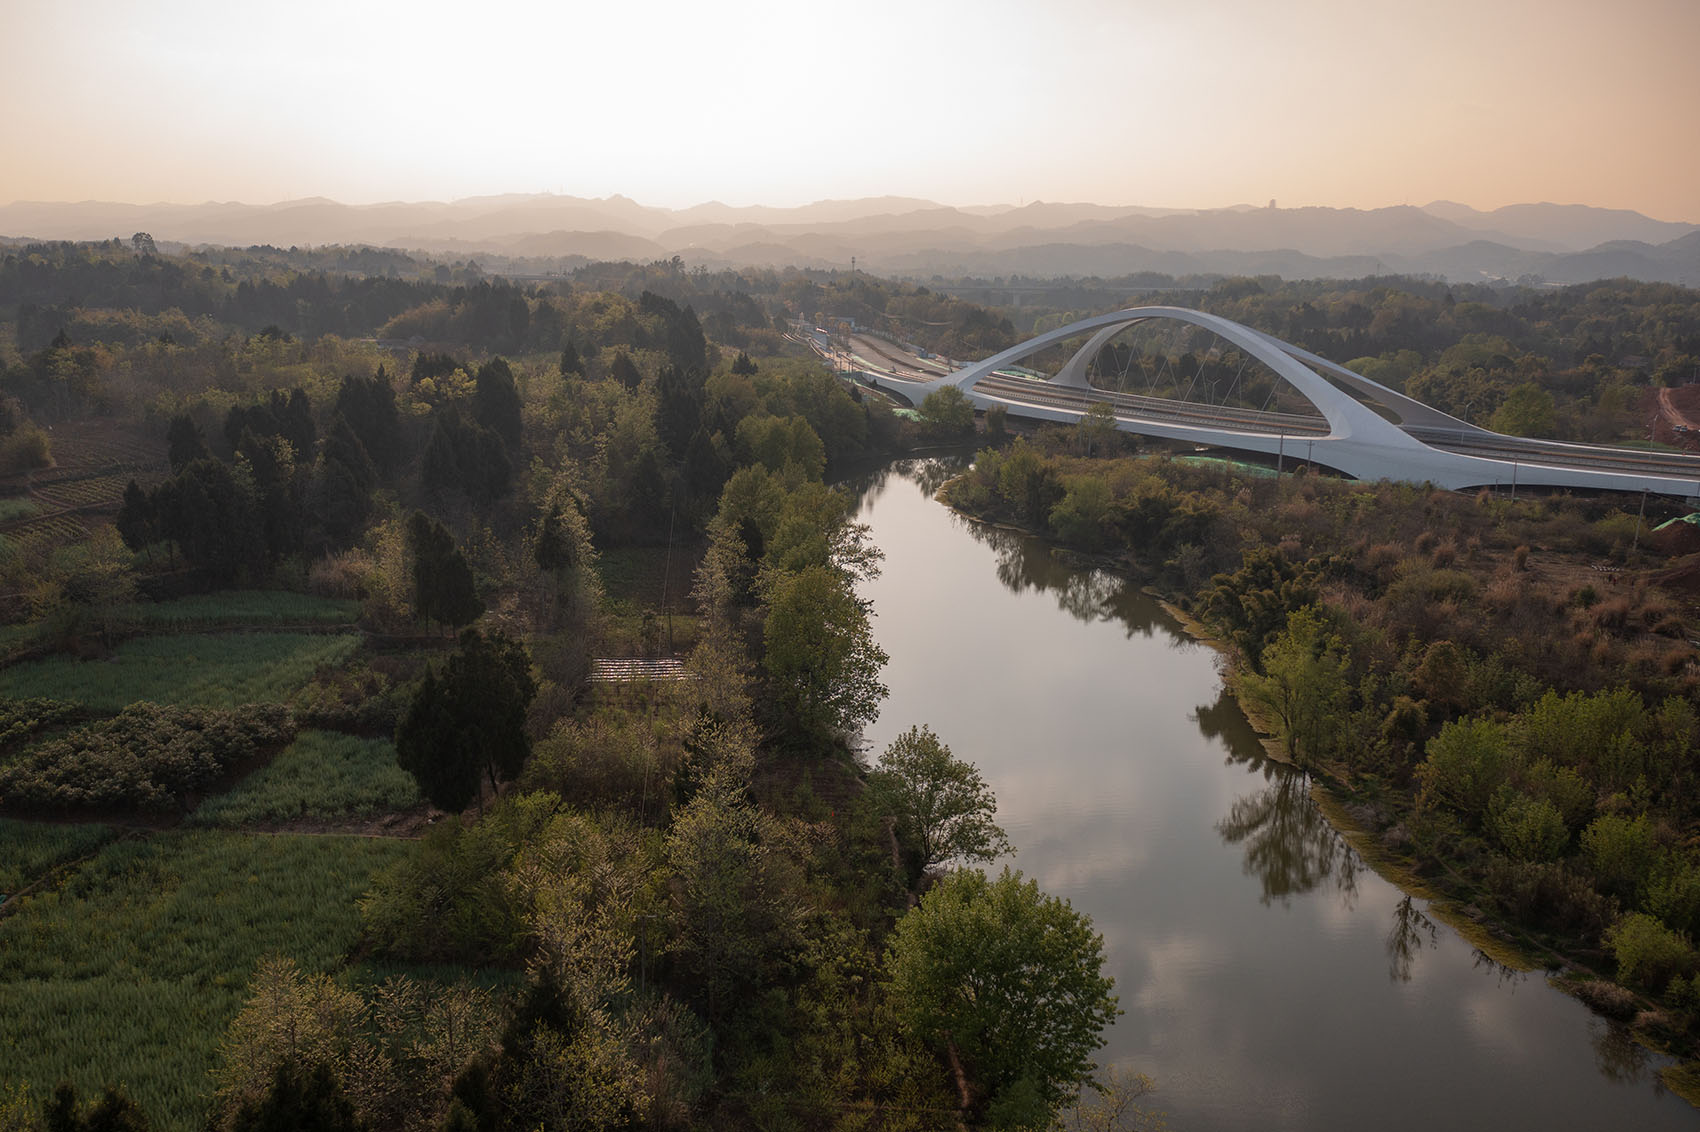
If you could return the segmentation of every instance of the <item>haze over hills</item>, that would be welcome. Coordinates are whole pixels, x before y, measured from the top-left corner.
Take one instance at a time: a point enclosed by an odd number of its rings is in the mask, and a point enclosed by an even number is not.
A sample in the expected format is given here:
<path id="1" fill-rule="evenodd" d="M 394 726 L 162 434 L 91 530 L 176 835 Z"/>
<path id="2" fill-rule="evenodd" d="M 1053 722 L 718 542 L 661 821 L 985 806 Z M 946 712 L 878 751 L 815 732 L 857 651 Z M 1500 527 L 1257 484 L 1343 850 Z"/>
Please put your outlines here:
<path id="1" fill-rule="evenodd" d="M 1148 270 L 1173 274 L 1264 273 L 1295 277 L 1350 277 L 1382 273 L 1417 273 L 1462 280 L 1535 278 L 1561 284 L 1615 276 L 1700 285 L 1700 226 L 1652 219 L 1636 212 L 1576 205 L 1522 204 L 1484 211 L 1450 201 L 1369 209 L 1251 207 L 1196 210 L 1042 202 L 958 208 L 906 196 L 829 200 L 798 207 L 730 206 L 714 201 L 679 210 L 645 206 L 624 196 L 590 199 L 548 194 L 513 194 L 456 200 L 345 205 L 319 197 L 260 206 L 216 201 L 196 205 L 20 202 L 0 207 L 0 234 L 14 238 L 93 240 L 147 231 L 159 241 L 182 244 L 277 245 L 369 244 L 457 257 L 494 256 L 554 271 L 581 259 L 657 259 L 677 255 L 693 265 L 849 267 L 900 276 L 1119 275 Z"/>

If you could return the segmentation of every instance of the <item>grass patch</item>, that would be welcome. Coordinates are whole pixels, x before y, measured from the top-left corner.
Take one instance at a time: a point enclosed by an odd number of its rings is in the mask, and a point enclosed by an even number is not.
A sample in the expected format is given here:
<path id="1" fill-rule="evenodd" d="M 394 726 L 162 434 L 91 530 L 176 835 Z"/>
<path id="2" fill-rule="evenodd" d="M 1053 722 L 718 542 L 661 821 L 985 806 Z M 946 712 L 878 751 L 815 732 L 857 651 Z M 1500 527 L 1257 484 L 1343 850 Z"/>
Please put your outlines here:
<path id="1" fill-rule="evenodd" d="M 230 793 L 207 800 L 190 818 L 192 824 L 225 828 L 287 821 L 299 818 L 335 818 L 397 811 L 415 806 L 421 798 L 413 778 L 397 765 L 393 743 L 386 739 L 364 739 L 326 731 L 305 731 L 268 766 L 253 775 Z"/>
<path id="2" fill-rule="evenodd" d="M 36 823 L 0 818 L 0 894 L 15 893 L 56 867 L 91 852 L 112 839 L 116 832 L 106 825 L 92 824 L 61 825 Z"/>
<path id="3" fill-rule="evenodd" d="M 17 665 L 0 672 L 0 697 L 74 700 L 98 711 L 115 712 L 136 701 L 228 708 L 254 702 L 285 702 L 311 679 L 318 667 L 341 667 L 358 648 L 361 638 L 352 634 L 253 633 L 222 635 L 196 634 L 138 638 L 122 644 L 111 659 L 84 661 L 61 656 Z"/>
<path id="4" fill-rule="evenodd" d="M 659 657 L 688 654 L 701 637 L 700 619 L 694 615 L 675 613 L 670 619 L 659 612 L 632 611 L 626 603 L 610 603 L 604 611 L 598 636 L 594 646 L 598 655 L 622 657 Z"/>
<path id="5" fill-rule="evenodd" d="M 597 563 L 599 576 L 608 600 L 629 602 L 640 608 L 662 609 L 664 599 L 676 612 L 690 608 L 689 598 L 695 570 L 702 556 L 703 547 L 692 545 L 675 545 L 671 552 L 664 546 L 610 548 L 599 552 Z"/>
<path id="6" fill-rule="evenodd" d="M 198 1130 L 207 1114 L 220 1041 L 244 999 L 257 959 L 270 952 L 291 956 L 308 972 L 340 968 L 361 932 L 356 902 L 376 872 L 416 849 L 412 842 L 348 837 L 288 837 L 202 831 L 167 833 L 111 844 L 56 891 L 24 898 L 17 912 L 0 925 L 0 1089 L 27 1080 L 36 1096 L 48 1096 L 57 1081 L 66 1078 L 91 1097 L 108 1083 L 123 1082 L 159 1130 Z"/>
<path id="7" fill-rule="evenodd" d="M 285 591 L 226 591 L 218 593 L 195 595 L 163 602 L 139 602 L 121 607 L 117 614 L 120 621 L 148 628 L 188 629 L 233 626 L 339 625 L 355 623 L 360 615 L 360 602 L 327 598 Z"/>

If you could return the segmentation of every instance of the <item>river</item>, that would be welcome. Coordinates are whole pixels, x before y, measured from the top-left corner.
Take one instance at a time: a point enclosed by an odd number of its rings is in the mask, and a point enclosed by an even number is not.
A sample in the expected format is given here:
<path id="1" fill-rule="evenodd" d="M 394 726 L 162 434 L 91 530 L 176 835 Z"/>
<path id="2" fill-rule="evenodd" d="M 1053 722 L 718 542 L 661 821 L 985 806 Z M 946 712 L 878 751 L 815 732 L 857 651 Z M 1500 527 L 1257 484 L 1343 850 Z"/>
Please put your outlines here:
<path id="1" fill-rule="evenodd" d="M 892 692 L 866 736 L 874 756 L 909 725 L 925 723 L 987 778 L 1016 851 L 1010 863 L 1094 919 L 1125 1014 L 1111 1028 L 1098 1060 L 1156 1078 L 1152 1102 L 1176 1131 L 1226 1130 L 1695 1129 L 1700 1113 L 1658 1085 L 1658 1061 L 1535 972 L 1515 972 L 1484 957 L 1416 899 L 1367 869 L 1317 809 L 1302 776 L 1266 759 L 1238 707 L 1224 694 L 1214 651 L 1189 639 L 1159 605 L 1110 574 L 1062 567 L 1040 541 L 966 522 L 932 499 L 945 464 L 897 464 L 862 483 L 862 517 L 886 555 L 881 576 L 862 588 L 873 603 L 875 636 L 891 656 L 884 677 Z"/>

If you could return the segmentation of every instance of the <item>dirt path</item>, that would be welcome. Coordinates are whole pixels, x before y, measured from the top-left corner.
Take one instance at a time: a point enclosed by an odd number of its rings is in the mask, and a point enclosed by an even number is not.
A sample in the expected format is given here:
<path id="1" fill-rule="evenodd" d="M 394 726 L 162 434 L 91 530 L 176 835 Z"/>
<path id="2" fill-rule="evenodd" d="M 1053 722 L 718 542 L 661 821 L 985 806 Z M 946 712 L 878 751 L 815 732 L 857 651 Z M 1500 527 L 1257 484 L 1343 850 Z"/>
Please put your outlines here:
<path id="1" fill-rule="evenodd" d="M 1679 425 L 1690 430 L 1700 429 L 1700 425 L 1675 405 L 1671 388 L 1660 388 L 1657 393 L 1660 412 L 1667 422 L 1675 426 Z"/>

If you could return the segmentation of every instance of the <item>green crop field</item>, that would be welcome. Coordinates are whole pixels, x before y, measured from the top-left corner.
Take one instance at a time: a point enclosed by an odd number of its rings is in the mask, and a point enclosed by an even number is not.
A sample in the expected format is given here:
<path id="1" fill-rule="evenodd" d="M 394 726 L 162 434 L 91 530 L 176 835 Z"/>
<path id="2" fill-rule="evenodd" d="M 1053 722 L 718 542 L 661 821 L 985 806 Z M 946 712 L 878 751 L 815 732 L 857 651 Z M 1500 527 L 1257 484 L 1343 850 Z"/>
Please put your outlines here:
<path id="1" fill-rule="evenodd" d="M 112 843 L 55 891 L 26 897 L 0 924 L 0 1089 L 27 1080 L 36 1096 L 47 1096 L 60 1079 L 68 1079 L 87 1095 L 121 1081 L 160 1130 L 200 1129 L 208 1108 L 220 1040 L 245 998 L 247 983 L 259 958 L 272 952 L 292 957 L 308 972 L 341 968 L 358 936 L 361 924 L 355 902 L 376 872 L 414 850 L 413 842 L 349 837 L 247 835 L 199 830 Z"/>
<path id="2" fill-rule="evenodd" d="M 285 702 L 323 666 L 336 667 L 344 664 L 359 646 L 360 637 L 349 634 L 245 633 L 220 635 L 194 634 L 137 638 L 122 644 L 111 659 L 85 661 L 62 656 L 28 662 L 0 671 L 0 696 L 15 698 L 47 698 L 76 701 L 98 711 L 115 712 L 136 701 L 229 708 L 254 702 Z"/>
<path id="3" fill-rule="evenodd" d="M 192 824 L 228 828 L 283 822 L 298 818 L 335 818 L 392 812 L 409 808 L 421 800 L 414 779 L 397 765 L 394 747 L 388 739 L 365 739 L 323 731 L 305 731 L 268 766 L 227 794 L 207 800 L 191 817 Z"/>
<path id="4" fill-rule="evenodd" d="M 91 852 L 112 839 L 115 833 L 109 826 L 95 824 L 47 824 L 0 818 L 0 894 L 15 893 L 55 867 Z"/>
<path id="5" fill-rule="evenodd" d="M 225 591 L 217 593 L 191 596 L 164 602 L 140 602 L 124 606 L 117 613 L 119 620 L 146 627 L 163 627 L 177 629 L 233 626 L 330 625 L 352 624 L 359 618 L 360 602 L 325 598 L 286 591 Z"/>

